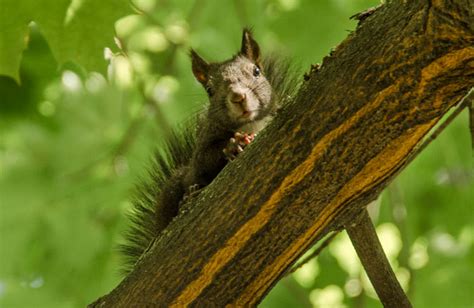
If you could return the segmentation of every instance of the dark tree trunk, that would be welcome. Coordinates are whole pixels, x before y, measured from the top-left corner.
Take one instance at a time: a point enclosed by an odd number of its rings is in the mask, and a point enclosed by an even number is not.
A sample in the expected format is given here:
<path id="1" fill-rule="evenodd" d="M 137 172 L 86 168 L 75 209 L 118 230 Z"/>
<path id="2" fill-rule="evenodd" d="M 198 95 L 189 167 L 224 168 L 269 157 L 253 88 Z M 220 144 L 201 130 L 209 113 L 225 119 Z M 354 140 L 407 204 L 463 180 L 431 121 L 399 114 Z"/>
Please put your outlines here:
<path id="1" fill-rule="evenodd" d="M 93 303 L 91 307 L 136 307 L 198 305 L 253 305 L 259 302 L 298 258 L 317 241 L 330 231 L 350 224 L 404 166 L 412 150 L 449 109 L 465 95 L 474 84 L 474 28 L 471 0 L 390 1 L 365 17 L 357 30 L 338 46 L 330 57 L 326 57 L 319 70 L 313 69 L 297 97 L 238 159 L 228 165 L 214 181 L 171 224 L 141 260 L 133 272 L 112 292 Z"/>

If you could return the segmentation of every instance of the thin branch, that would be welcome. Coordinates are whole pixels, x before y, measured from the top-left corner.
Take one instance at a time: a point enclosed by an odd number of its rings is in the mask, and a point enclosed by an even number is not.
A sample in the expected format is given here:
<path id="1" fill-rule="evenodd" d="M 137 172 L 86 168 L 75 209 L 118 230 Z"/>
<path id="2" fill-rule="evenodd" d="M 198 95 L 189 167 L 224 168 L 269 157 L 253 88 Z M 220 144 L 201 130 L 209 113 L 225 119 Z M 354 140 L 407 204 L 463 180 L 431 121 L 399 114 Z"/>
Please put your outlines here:
<path id="1" fill-rule="evenodd" d="M 412 307 L 406 295 L 400 285 L 390 265 L 379 240 L 374 226 L 368 214 L 367 210 L 364 210 L 358 223 L 349 225 L 346 228 L 348 234 L 368 276 L 380 300 L 385 307 L 403 308 L 404 307 Z"/>

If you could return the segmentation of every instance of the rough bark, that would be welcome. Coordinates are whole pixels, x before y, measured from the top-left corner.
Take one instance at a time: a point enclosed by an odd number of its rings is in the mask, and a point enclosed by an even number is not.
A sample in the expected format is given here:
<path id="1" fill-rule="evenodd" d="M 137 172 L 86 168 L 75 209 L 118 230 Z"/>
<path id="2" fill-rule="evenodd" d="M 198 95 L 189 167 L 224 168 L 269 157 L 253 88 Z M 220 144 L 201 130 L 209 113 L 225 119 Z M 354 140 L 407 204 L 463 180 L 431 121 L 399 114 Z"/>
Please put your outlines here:
<path id="1" fill-rule="evenodd" d="M 474 86 L 474 33 L 471 0 L 434 1 L 391 1 L 366 17 L 359 27 L 326 58 L 320 68 L 312 70 L 298 96 L 239 158 L 227 166 L 221 173 L 171 224 L 140 261 L 134 270 L 112 292 L 93 303 L 91 307 L 126 307 L 226 305 L 246 306 L 258 303 L 285 272 L 308 248 L 330 231 L 350 224 L 405 164 L 411 151 L 449 109 Z"/>

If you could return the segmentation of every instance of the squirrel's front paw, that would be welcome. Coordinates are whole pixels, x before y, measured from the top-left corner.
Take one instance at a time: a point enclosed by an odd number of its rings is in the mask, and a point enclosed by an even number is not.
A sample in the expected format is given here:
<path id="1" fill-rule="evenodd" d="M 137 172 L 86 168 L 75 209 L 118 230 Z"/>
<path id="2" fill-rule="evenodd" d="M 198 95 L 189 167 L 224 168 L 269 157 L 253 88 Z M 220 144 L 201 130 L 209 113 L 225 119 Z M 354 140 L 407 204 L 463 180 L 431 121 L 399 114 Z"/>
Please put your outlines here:
<path id="1" fill-rule="evenodd" d="M 223 150 L 225 157 L 230 161 L 234 160 L 237 156 L 237 155 L 243 151 L 245 147 L 253 141 L 256 135 L 256 134 L 252 133 L 250 134 L 239 132 L 234 133 L 234 137 L 230 138 L 230 139 L 227 145 Z"/>

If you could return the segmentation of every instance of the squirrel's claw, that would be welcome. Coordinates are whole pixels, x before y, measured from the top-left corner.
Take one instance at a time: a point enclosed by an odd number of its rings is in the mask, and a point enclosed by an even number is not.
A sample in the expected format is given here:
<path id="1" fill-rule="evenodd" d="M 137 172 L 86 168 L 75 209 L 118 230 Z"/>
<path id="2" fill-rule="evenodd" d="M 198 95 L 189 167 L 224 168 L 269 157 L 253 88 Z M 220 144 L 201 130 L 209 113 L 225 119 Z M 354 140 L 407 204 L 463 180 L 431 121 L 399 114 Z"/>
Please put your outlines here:
<path id="1" fill-rule="evenodd" d="M 223 150 L 223 152 L 226 158 L 230 161 L 234 160 L 237 156 L 239 153 L 243 152 L 245 147 L 251 143 L 254 139 L 256 135 L 253 133 L 249 134 L 240 132 L 235 132 L 234 137 L 230 138 L 228 143 L 227 145 Z"/>

